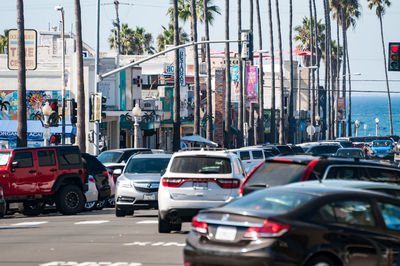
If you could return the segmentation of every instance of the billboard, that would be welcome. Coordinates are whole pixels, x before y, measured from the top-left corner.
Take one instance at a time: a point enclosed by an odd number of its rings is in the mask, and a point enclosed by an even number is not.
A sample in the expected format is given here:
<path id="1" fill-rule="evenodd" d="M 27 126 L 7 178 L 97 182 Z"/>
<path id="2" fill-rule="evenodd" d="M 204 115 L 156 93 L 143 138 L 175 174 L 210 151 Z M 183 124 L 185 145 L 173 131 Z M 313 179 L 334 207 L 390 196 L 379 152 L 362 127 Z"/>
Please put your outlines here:
<path id="1" fill-rule="evenodd" d="M 37 34 L 36 30 L 28 29 L 24 30 L 25 46 L 25 62 L 26 70 L 35 70 L 37 66 Z M 18 53 L 18 30 L 13 29 L 9 30 L 8 41 L 8 70 L 19 70 Z"/>
<path id="2" fill-rule="evenodd" d="M 247 100 L 250 102 L 257 102 L 258 100 L 258 70 L 257 66 L 247 66 L 246 77 L 246 86 Z"/>

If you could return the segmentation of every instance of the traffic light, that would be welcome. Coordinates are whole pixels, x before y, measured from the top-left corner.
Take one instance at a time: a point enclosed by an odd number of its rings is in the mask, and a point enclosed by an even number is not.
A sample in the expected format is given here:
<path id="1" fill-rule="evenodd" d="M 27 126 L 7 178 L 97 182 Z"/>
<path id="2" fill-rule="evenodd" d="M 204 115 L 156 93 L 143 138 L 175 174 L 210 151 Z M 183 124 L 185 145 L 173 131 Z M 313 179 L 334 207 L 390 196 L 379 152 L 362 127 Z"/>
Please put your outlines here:
<path id="1" fill-rule="evenodd" d="M 242 46 L 241 55 L 242 59 L 251 61 L 252 59 L 253 61 L 253 34 L 251 30 L 242 30 L 241 33 Z"/>
<path id="2" fill-rule="evenodd" d="M 58 105 L 58 99 L 49 99 L 48 101 L 50 106 L 52 110 L 52 112 L 49 118 L 49 126 L 52 127 L 57 127 L 58 125 L 59 116 Z"/>
<path id="3" fill-rule="evenodd" d="M 73 99 L 71 99 L 70 102 L 70 116 L 71 124 L 76 124 L 77 122 L 77 102 Z"/>
<path id="4" fill-rule="evenodd" d="M 388 70 L 391 71 L 400 71 L 400 42 L 390 42 L 389 45 L 389 59 Z"/>
<path id="5" fill-rule="evenodd" d="M 107 98 L 103 96 L 102 95 L 101 91 L 100 93 L 92 93 L 90 96 L 89 108 L 90 110 L 89 117 L 90 115 L 90 122 L 101 122 L 101 119 L 106 117 L 106 113 L 104 112 L 106 108 L 105 102 L 106 104 Z"/>
<path id="6" fill-rule="evenodd" d="M 106 118 L 106 113 L 104 111 L 106 110 L 107 106 L 106 107 L 107 98 L 105 96 L 101 96 L 101 103 L 102 101 L 101 108 L 101 119 Z"/>
<path id="7" fill-rule="evenodd" d="M 52 135 L 51 135 L 50 139 L 50 143 L 52 144 L 59 145 L 61 142 L 61 134 L 57 133 Z"/>

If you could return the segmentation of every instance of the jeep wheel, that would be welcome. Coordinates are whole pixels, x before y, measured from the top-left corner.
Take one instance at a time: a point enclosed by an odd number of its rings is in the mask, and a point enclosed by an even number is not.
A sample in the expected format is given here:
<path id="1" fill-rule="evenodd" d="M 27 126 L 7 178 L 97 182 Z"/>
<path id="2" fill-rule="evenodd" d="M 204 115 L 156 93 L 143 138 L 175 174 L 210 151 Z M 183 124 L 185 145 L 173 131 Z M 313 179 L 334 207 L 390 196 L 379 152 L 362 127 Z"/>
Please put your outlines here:
<path id="1" fill-rule="evenodd" d="M 43 211 L 45 206 L 45 203 L 40 201 L 37 201 L 33 202 L 24 202 L 23 205 L 21 212 L 25 215 L 28 216 L 36 216 L 40 215 Z"/>
<path id="2" fill-rule="evenodd" d="M 76 186 L 71 184 L 65 186 L 60 189 L 57 195 L 56 202 L 57 209 L 63 214 L 66 215 L 76 214 L 82 210 L 84 206 L 84 197 L 82 191 Z"/>
<path id="3" fill-rule="evenodd" d="M 158 232 L 161 233 L 170 233 L 171 231 L 171 226 L 168 220 L 164 219 L 162 219 L 160 213 L 158 213 Z"/>

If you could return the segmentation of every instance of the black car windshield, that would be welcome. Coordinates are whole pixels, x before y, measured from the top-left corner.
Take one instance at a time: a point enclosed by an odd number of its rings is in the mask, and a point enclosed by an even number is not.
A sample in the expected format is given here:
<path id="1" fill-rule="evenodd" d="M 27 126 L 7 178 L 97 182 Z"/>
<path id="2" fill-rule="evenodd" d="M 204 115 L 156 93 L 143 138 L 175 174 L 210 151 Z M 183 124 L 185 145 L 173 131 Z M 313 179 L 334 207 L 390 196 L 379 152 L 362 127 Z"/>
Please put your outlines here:
<path id="1" fill-rule="evenodd" d="M 261 166 L 250 176 L 248 180 L 245 184 L 245 186 L 249 186 L 266 185 L 271 186 L 284 185 L 289 183 L 296 182 L 300 181 L 306 167 L 306 165 L 294 163 L 269 162 L 268 162 L 267 162 Z"/>
<path id="2" fill-rule="evenodd" d="M 336 153 L 339 148 L 339 146 L 333 145 L 320 145 L 322 146 L 317 146 L 310 148 L 308 152 L 306 153 L 310 153 L 318 155 L 325 154 L 332 154 Z"/>
<path id="3" fill-rule="evenodd" d="M 270 189 L 263 189 L 249 194 L 237 200 L 227 204 L 225 207 L 241 209 L 247 209 L 261 211 L 268 211 L 272 212 L 281 213 L 287 212 L 292 210 L 312 199 L 316 197 L 316 196 L 309 194 L 295 192 L 289 191 L 273 191 Z"/>
<path id="4" fill-rule="evenodd" d="M 339 149 L 336 154 L 338 157 L 355 158 L 364 158 L 363 151 L 358 149 Z"/>
<path id="5" fill-rule="evenodd" d="M 98 160 L 104 164 L 105 163 L 119 163 L 121 158 L 123 154 L 122 152 L 117 152 L 108 151 L 101 153 L 97 158 Z"/>
<path id="6" fill-rule="evenodd" d="M 161 173 L 162 170 L 166 169 L 167 166 L 169 162 L 170 158 L 132 158 L 128 163 L 125 169 L 125 173 L 137 173 L 141 174 L 150 173 Z"/>
<path id="7" fill-rule="evenodd" d="M 206 174 L 211 173 L 227 174 L 232 173 L 232 169 L 231 164 L 229 158 L 218 157 L 200 156 L 182 156 L 180 157 L 175 157 L 172 163 L 170 171 L 176 173 L 199 173 Z"/>
<path id="8" fill-rule="evenodd" d="M 8 163 L 10 156 L 10 152 L 0 152 L 0 166 L 6 166 Z"/>

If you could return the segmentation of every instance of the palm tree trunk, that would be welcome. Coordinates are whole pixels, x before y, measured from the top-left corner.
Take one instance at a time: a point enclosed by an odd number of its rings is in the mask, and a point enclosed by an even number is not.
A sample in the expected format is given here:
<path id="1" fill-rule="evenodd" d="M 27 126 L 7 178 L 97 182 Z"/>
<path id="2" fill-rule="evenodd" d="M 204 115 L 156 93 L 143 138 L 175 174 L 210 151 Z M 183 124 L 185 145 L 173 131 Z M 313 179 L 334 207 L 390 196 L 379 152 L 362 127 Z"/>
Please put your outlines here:
<path id="1" fill-rule="evenodd" d="M 313 20 L 314 20 L 312 8 L 312 0 L 309 0 L 310 23 L 310 44 L 311 62 L 311 66 L 315 66 L 314 55 L 314 25 Z M 315 80 L 314 69 L 311 69 L 311 110 L 310 108 L 311 114 L 311 125 L 315 126 Z M 313 138 L 313 136 L 310 137 Z"/>
<path id="2" fill-rule="evenodd" d="M 239 147 L 243 147 L 244 143 L 243 137 L 244 127 L 243 128 L 244 122 L 244 117 L 245 113 L 244 104 L 243 72 L 243 64 L 241 55 L 242 45 L 240 41 L 238 44 L 238 54 L 239 86 L 239 97 L 238 118 L 238 145 Z M 238 0 L 237 2 L 238 30 L 238 40 L 241 40 L 242 21 L 241 14 L 241 0 Z"/>
<path id="3" fill-rule="evenodd" d="M 294 93 L 294 89 L 293 70 L 293 39 L 292 35 L 293 19 L 293 5 L 292 0 L 289 0 L 289 41 L 290 49 L 289 47 L 290 53 L 290 81 L 289 100 L 288 121 L 289 126 L 288 137 L 288 142 L 291 143 L 295 143 L 294 136 L 294 105 L 293 107 L 294 101 L 293 97 Z"/>
<path id="4" fill-rule="evenodd" d="M 327 47 L 328 45 L 329 57 L 329 64 L 328 81 L 328 85 L 330 88 L 330 97 L 331 99 L 330 104 L 331 108 L 330 106 L 331 114 L 330 112 L 331 120 L 330 135 L 330 139 L 334 139 L 334 114 L 335 116 L 334 109 L 334 89 L 333 91 L 334 85 L 334 78 L 333 74 L 334 70 L 333 66 L 332 47 L 331 23 L 330 14 L 330 4 L 329 0 L 325 0 L 326 4 L 326 16 L 328 40 Z"/>
<path id="5" fill-rule="evenodd" d="M 336 93 L 335 91 L 336 96 L 335 101 L 335 137 L 339 137 L 339 122 L 338 113 L 339 115 L 338 108 L 338 99 L 340 95 L 340 88 L 339 90 L 340 82 L 339 84 L 340 78 L 340 38 L 339 27 L 339 23 L 338 19 L 336 20 L 337 24 L 337 53 L 336 58 L 337 62 L 336 65 L 337 69 L 336 76 L 336 88 L 335 86 Z M 338 8 L 340 9 L 340 5 Z"/>
<path id="6" fill-rule="evenodd" d="M 250 10 L 250 30 L 254 37 L 254 4 L 253 0 L 249 0 Z M 250 61 L 252 66 L 253 64 L 254 66 L 254 60 L 252 57 Z M 252 51 L 251 52 L 252 54 Z"/>
<path id="7" fill-rule="evenodd" d="M 264 126 L 263 122 L 264 108 L 264 80 L 263 59 L 263 55 L 260 51 L 259 56 L 259 102 L 258 100 L 259 106 L 259 117 L 257 122 L 258 126 L 257 128 L 259 132 L 258 135 L 258 140 L 259 141 L 255 140 L 255 143 L 262 144 L 264 143 Z M 259 49 L 262 50 L 263 47 L 262 42 L 262 35 L 261 14 L 259 0 L 256 0 L 257 18 L 258 25 L 259 43 Z"/>
<path id="8" fill-rule="evenodd" d="M 173 152 L 180 150 L 180 96 L 179 63 L 179 50 L 175 50 L 174 67 L 174 83 L 173 98 L 174 96 L 173 103 Z M 174 46 L 179 46 L 179 36 L 178 13 L 178 5 L 177 0 L 173 0 L 174 18 Z"/>
<path id="9" fill-rule="evenodd" d="M 281 104 L 280 117 L 279 138 L 279 143 L 284 145 L 285 141 L 285 126 L 284 122 L 285 116 L 284 108 L 285 102 L 285 95 L 283 75 L 283 62 L 282 43 L 282 39 L 281 28 L 280 19 L 279 2 L 280 1 L 276 0 L 275 4 L 276 6 L 277 23 L 278 29 L 278 39 L 279 49 L 280 61 L 279 59 L 280 65 L 280 91 L 281 97 L 280 106 Z"/>
<path id="10" fill-rule="evenodd" d="M 225 94 L 225 110 L 224 119 L 225 123 L 224 130 L 225 131 L 224 138 L 224 148 L 230 149 L 231 145 L 231 134 L 230 130 L 231 124 L 231 92 L 230 57 L 230 52 L 229 43 L 225 43 L 225 59 L 226 63 L 225 70 L 226 75 L 225 78 L 226 83 Z M 225 0 L 225 39 L 229 41 L 229 0 Z"/>
<path id="11" fill-rule="evenodd" d="M 388 109 L 389 115 L 390 131 L 390 135 L 393 135 L 392 113 L 391 102 L 390 90 L 389 86 L 388 75 L 386 65 L 386 55 L 384 39 L 383 28 L 382 16 L 380 13 L 379 17 L 381 34 L 382 48 L 383 48 L 384 64 L 385 74 L 387 91 L 388 95 Z"/>
<path id="12" fill-rule="evenodd" d="M 248 124 L 248 126 L 249 132 L 253 132 L 254 126 L 254 120 L 253 122 L 254 116 L 254 112 L 253 105 L 255 104 L 250 102 L 249 105 Z M 254 13 L 253 0 L 249 0 L 249 7 L 250 11 L 249 24 L 251 34 L 254 36 Z M 248 133 L 248 137 L 249 136 L 247 145 L 253 145 L 253 138 L 254 134 L 250 135 Z M 255 58 L 251 57 L 248 62 L 250 65 L 254 65 L 254 59 Z M 253 51 L 248 52 L 252 54 L 253 54 Z M 246 74 L 247 76 L 247 72 L 245 72 Z"/>
<path id="13" fill-rule="evenodd" d="M 200 95 L 199 74 L 199 65 L 198 63 L 199 59 L 198 50 L 198 46 L 194 45 L 194 80 L 194 129 L 193 133 L 196 134 L 200 134 Z M 197 23 L 196 4 L 196 0 L 192 0 L 191 3 L 191 14 L 192 36 L 192 40 L 193 42 L 197 42 Z"/>
<path id="14" fill-rule="evenodd" d="M 347 66 L 348 72 L 348 80 L 349 84 L 348 93 L 349 94 L 348 101 L 348 136 L 352 136 L 352 127 L 351 110 L 351 84 L 351 73 L 350 68 L 349 53 L 346 53 Z M 346 45 L 348 47 L 347 43 Z M 346 41 L 347 42 L 347 38 Z"/>
<path id="15" fill-rule="evenodd" d="M 276 104 L 275 93 L 276 95 L 275 84 L 275 68 L 274 47 L 273 27 L 272 10 L 272 6 L 271 1 L 273 0 L 268 0 L 268 13 L 270 36 L 270 40 L 271 68 L 271 119 L 270 127 L 271 141 L 272 143 L 276 143 L 276 118 L 275 114 Z"/>
<path id="16" fill-rule="evenodd" d="M 26 91 L 26 76 L 25 53 L 25 49 L 24 26 L 24 9 L 23 0 L 17 0 L 17 18 L 18 40 L 18 61 L 19 65 L 18 70 L 18 105 L 17 114 L 18 118 L 17 139 L 17 147 L 27 147 L 27 114 Z"/>
<path id="17" fill-rule="evenodd" d="M 86 152 L 86 138 L 85 124 L 86 126 L 85 119 L 85 94 L 83 74 L 83 65 L 82 50 L 83 52 L 82 43 L 82 38 L 81 15 L 81 11 L 80 0 L 75 0 L 75 16 L 76 38 L 76 45 L 77 49 L 76 53 L 77 65 L 77 140 L 76 138 L 77 144 L 80 148 L 81 152 Z"/>
<path id="18" fill-rule="evenodd" d="M 332 122 L 331 117 L 331 113 L 332 111 L 331 106 L 331 102 L 332 100 L 330 91 L 328 87 L 329 85 L 330 63 L 331 54 L 329 53 L 330 49 L 329 49 L 328 26 L 329 12 L 327 9 L 327 4 L 326 0 L 324 0 L 323 5 L 324 3 L 324 15 L 326 28 L 325 33 L 325 73 L 324 84 L 324 88 L 327 92 L 327 127 L 326 127 L 328 135 L 328 139 L 332 139 L 331 132 Z"/>
<path id="19" fill-rule="evenodd" d="M 343 46 L 343 56 L 342 63 L 343 61 L 342 78 L 342 96 L 344 99 L 345 104 L 346 102 L 346 56 L 347 52 L 346 29 L 346 20 L 345 16 L 346 12 L 346 8 L 344 5 L 341 10 L 342 14 L 342 23 L 341 28 L 342 26 Z M 344 137 L 346 134 L 346 120 L 345 122 L 346 114 L 346 108 L 345 108 L 343 116 L 344 120 L 342 120 L 341 132 L 341 136 Z"/>
<path id="20" fill-rule="evenodd" d="M 316 116 L 320 116 L 320 99 L 319 94 L 320 80 L 319 82 L 320 76 L 320 58 L 319 51 L 320 51 L 319 47 L 318 38 L 318 22 L 316 4 L 315 0 L 312 0 L 313 4 L 314 16 L 314 33 L 315 47 L 316 57 L 315 55 L 317 68 L 315 71 L 317 75 L 316 76 Z M 321 119 L 320 121 L 322 121 L 322 116 Z"/>
<path id="21" fill-rule="evenodd" d="M 210 49 L 210 45 L 206 43 L 206 57 L 207 79 L 207 116 L 208 114 L 207 121 L 207 139 L 212 140 L 213 140 L 213 120 L 212 113 L 213 115 L 212 106 L 212 96 L 211 75 L 211 64 Z M 209 34 L 209 25 L 207 13 L 208 13 L 208 8 L 207 1 L 203 1 L 204 12 L 204 16 L 205 34 L 206 40 L 208 41 L 210 37 Z"/>

